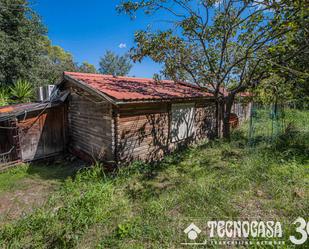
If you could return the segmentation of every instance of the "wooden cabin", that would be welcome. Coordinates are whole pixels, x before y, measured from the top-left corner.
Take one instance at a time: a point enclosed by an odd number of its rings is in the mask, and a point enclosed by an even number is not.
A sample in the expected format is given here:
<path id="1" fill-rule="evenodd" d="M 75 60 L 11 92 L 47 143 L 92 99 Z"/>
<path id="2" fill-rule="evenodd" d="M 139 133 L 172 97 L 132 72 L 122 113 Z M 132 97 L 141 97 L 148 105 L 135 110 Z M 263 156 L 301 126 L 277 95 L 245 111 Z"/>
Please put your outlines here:
<path id="1" fill-rule="evenodd" d="M 68 100 L 68 138 L 70 151 L 86 159 L 97 159 L 114 163 L 127 163 L 133 160 L 140 160 L 151 161 L 156 160 L 179 146 L 215 136 L 218 119 L 218 108 L 212 95 L 201 91 L 197 87 L 187 84 L 164 80 L 156 81 L 152 79 L 121 77 L 117 77 L 106 75 L 76 73 L 66 72 L 60 85 L 61 89 L 70 91 L 70 96 Z"/>
<path id="2" fill-rule="evenodd" d="M 151 79 L 128 77 L 115 77 L 110 75 L 90 74 L 65 72 L 56 89 L 59 102 L 35 103 L 8 106 L 0 108 L 0 165 L 2 159 L 8 162 L 31 161 L 56 155 L 68 151 L 88 161 L 98 160 L 114 164 L 126 164 L 134 160 L 152 161 L 157 160 L 179 147 L 214 137 L 221 126 L 222 114 L 222 106 L 219 106 L 212 95 L 191 84 L 181 83 L 165 80 L 158 81 Z M 242 121 L 242 117 L 248 117 L 248 105 L 238 104 L 234 108 L 237 120 L 232 124 L 237 125 L 238 121 Z"/>

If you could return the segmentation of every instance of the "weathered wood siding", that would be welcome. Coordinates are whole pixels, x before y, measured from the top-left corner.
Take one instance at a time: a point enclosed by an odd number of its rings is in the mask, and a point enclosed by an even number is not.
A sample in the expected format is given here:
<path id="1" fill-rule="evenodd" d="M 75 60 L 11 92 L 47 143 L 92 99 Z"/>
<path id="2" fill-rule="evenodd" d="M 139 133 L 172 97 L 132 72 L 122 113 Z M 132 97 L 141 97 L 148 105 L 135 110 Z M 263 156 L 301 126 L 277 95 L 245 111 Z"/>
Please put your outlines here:
<path id="1" fill-rule="evenodd" d="M 168 149 L 168 130 L 169 125 L 168 104 L 146 104 L 141 105 L 131 105 L 119 108 L 117 119 L 117 131 L 116 135 L 117 145 L 117 160 L 122 163 L 129 162 L 133 160 L 153 160 L 158 158 L 164 154 Z"/>
<path id="2" fill-rule="evenodd" d="M 12 119 L 1 122 L 0 123 L 0 165 L 16 161 L 18 161 L 20 152 L 19 147 L 19 139 L 18 132 L 17 121 L 14 117 Z"/>
<path id="3" fill-rule="evenodd" d="M 71 150 L 83 157 L 88 157 L 84 159 L 97 159 L 106 161 L 110 161 L 114 160 L 113 145 L 113 130 L 112 109 L 111 104 L 101 98 L 96 97 L 75 86 L 66 86 L 70 87 L 71 93 L 68 103 L 68 120 L 69 142 L 69 146 Z"/>
<path id="4" fill-rule="evenodd" d="M 10 141 L 11 135 L 11 129 L 0 128 L 0 154 L 1 154 L 8 152 L 12 147 L 12 142 Z M 3 127 L 9 127 L 8 121 L 3 121 L 5 122 L 0 122 L 0 126 Z"/>
<path id="5" fill-rule="evenodd" d="M 116 149 L 119 162 L 126 163 L 135 160 L 153 161 L 159 159 L 164 155 L 174 150 L 181 144 L 186 144 L 210 137 L 214 135 L 216 121 L 215 117 L 216 109 L 214 102 L 207 101 L 203 102 L 194 103 L 194 132 L 192 136 L 182 141 L 173 142 L 170 135 L 171 123 L 171 104 L 164 103 L 160 104 L 149 104 L 129 105 L 119 108 L 116 120 L 116 137 L 117 145 Z"/>
<path id="6" fill-rule="evenodd" d="M 22 161 L 31 161 L 37 159 L 43 158 L 57 154 L 61 152 L 65 149 L 66 138 L 65 131 L 65 117 L 64 106 L 60 106 L 28 113 L 26 116 L 23 115 L 19 117 L 17 124 L 18 129 L 19 133 L 19 144 L 21 152 L 21 157 Z"/>

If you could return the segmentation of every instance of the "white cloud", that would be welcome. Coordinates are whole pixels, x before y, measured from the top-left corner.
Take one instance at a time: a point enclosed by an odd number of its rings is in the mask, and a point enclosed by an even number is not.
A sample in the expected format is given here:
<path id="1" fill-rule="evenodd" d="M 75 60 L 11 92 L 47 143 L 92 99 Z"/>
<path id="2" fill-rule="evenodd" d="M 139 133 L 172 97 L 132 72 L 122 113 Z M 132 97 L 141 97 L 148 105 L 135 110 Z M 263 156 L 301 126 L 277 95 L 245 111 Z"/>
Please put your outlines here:
<path id="1" fill-rule="evenodd" d="M 216 1 L 215 1 L 214 5 L 217 9 L 220 5 L 221 3 L 222 5 L 223 0 L 218 0 Z"/>
<path id="2" fill-rule="evenodd" d="M 126 48 L 127 47 L 126 43 L 120 43 L 118 47 L 121 49 Z"/>

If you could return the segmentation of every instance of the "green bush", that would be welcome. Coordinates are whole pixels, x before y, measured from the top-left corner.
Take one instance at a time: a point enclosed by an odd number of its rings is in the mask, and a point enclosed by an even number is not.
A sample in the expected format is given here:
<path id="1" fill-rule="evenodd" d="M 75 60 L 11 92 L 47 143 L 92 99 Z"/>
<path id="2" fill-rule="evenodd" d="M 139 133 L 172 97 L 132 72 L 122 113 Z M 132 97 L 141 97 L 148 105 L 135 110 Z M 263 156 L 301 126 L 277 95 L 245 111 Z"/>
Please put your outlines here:
<path id="1" fill-rule="evenodd" d="M 19 79 L 19 80 L 16 81 L 14 85 L 9 88 L 10 92 L 11 98 L 13 101 L 18 103 L 29 102 L 33 97 L 34 93 L 32 84 L 29 82 L 28 81 Z"/>
<path id="2" fill-rule="evenodd" d="M 8 105 L 9 101 L 9 94 L 7 90 L 8 89 L 3 88 L 1 89 L 0 90 L 0 106 L 3 106 Z"/>

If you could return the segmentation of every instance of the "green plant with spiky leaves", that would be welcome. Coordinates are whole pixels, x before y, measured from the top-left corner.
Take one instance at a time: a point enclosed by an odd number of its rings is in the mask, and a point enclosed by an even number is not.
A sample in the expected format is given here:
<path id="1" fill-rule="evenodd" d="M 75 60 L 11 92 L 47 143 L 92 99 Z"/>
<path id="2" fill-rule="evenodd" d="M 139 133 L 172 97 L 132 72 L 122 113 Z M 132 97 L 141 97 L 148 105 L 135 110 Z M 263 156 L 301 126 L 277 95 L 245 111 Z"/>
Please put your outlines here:
<path id="1" fill-rule="evenodd" d="M 9 88 L 10 90 L 11 98 L 16 102 L 20 103 L 25 102 L 29 102 L 32 98 L 34 93 L 33 91 L 33 87 L 31 83 L 25 80 L 18 79 L 14 84 L 14 85 Z"/>

